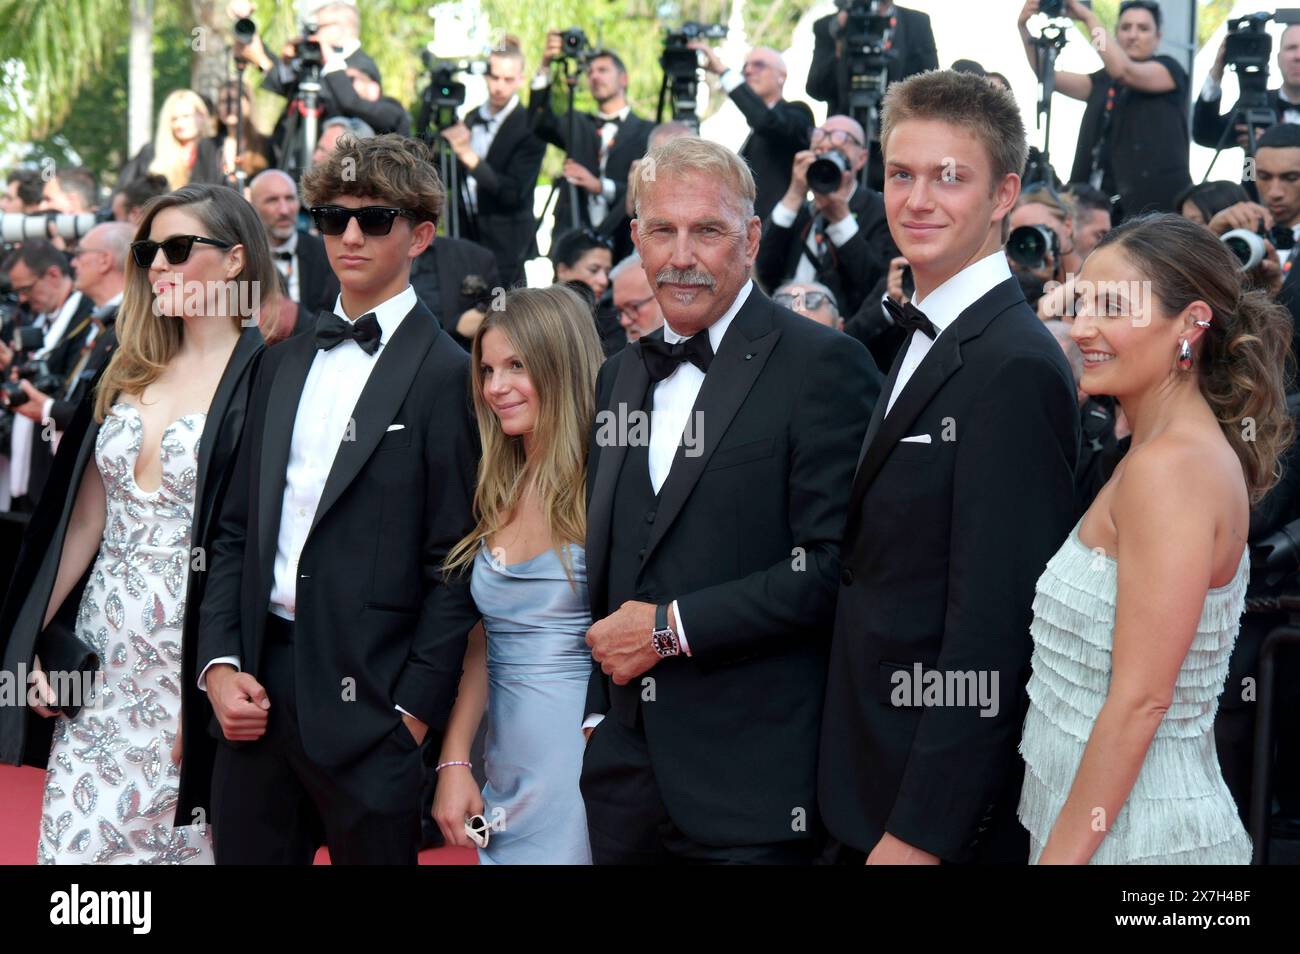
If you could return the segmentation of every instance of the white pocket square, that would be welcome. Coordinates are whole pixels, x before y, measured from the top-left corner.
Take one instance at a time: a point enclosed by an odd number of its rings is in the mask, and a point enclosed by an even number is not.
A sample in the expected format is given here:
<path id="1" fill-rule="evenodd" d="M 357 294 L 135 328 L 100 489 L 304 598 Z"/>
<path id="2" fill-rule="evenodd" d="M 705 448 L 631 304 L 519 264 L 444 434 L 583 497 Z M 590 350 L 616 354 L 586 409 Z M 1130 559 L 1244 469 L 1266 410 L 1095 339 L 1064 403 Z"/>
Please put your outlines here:
<path id="1" fill-rule="evenodd" d="M 927 434 L 920 434 L 902 438 L 901 441 L 906 442 L 922 443 L 927 444 L 931 443 L 931 435 Z"/>
<path id="2" fill-rule="evenodd" d="M 387 432 L 397 431 L 405 428 L 405 424 L 392 424 L 387 427 Z"/>

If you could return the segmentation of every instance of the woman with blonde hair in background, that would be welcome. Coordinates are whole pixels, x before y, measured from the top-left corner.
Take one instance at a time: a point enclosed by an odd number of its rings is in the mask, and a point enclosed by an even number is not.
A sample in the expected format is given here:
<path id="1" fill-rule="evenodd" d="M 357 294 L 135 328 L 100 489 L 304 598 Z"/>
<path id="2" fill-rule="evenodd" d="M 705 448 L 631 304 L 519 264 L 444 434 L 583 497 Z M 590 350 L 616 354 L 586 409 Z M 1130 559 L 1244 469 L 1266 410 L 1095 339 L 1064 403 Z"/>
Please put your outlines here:
<path id="1" fill-rule="evenodd" d="M 119 190 L 134 179 L 149 174 L 164 175 L 173 191 L 191 183 L 225 184 L 220 150 L 211 136 L 210 110 L 201 96 L 192 90 L 180 89 L 168 94 L 160 109 L 155 135 L 120 171 L 115 190 Z"/>
<path id="2" fill-rule="evenodd" d="M 480 840 L 479 861 L 490 864 L 590 864 L 585 812 L 579 786 L 584 740 L 580 731 L 592 661 L 585 637 L 591 621 L 586 583 L 586 470 L 596 376 L 603 356 L 588 307 L 577 292 L 558 284 L 545 289 L 519 289 L 507 295 L 503 310 L 490 312 L 472 340 L 472 396 L 483 447 L 474 504 L 477 526 L 447 557 L 447 572 L 471 572 L 471 591 L 484 623 L 470 638 L 459 692 L 442 743 L 433 814 L 448 844 L 470 846 L 466 819 L 479 815 L 488 822 L 486 847 Z M 480 794 L 471 773 L 468 754 L 486 705 L 489 720 L 485 754 L 486 785 Z"/>

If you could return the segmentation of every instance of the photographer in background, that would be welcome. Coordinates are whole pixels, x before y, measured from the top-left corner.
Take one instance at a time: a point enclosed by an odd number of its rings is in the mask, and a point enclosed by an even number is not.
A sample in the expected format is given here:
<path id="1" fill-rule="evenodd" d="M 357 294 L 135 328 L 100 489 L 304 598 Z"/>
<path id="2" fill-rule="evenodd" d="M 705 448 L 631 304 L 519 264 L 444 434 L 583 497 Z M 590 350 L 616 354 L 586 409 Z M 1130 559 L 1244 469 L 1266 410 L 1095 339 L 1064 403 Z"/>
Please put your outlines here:
<path id="1" fill-rule="evenodd" d="M 1099 39 L 1093 43 L 1105 66 L 1091 75 L 1059 71 L 1054 74 L 1058 92 L 1086 103 L 1070 182 L 1088 182 L 1109 195 L 1119 194 L 1119 220 L 1152 211 L 1174 211 L 1173 200 L 1191 181 L 1188 165 L 1189 137 L 1187 110 L 1189 81 L 1186 73 L 1174 57 L 1156 54 L 1161 38 L 1160 5 L 1152 0 L 1122 0 L 1115 36 L 1109 36 L 1093 11 L 1075 0 L 1065 0 L 1065 14 L 1081 23 L 1088 34 Z M 1038 54 L 1026 24 L 1039 10 L 1040 0 L 1026 0 L 1017 21 L 1030 68 L 1039 71 Z"/>
<path id="2" fill-rule="evenodd" d="M 518 92 L 525 76 L 525 59 L 517 45 L 506 44 L 490 53 L 486 78 L 489 101 L 470 111 L 463 120 L 440 131 L 453 148 L 461 169 L 465 189 L 451 200 L 461 202 L 460 221 L 473 224 L 470 236 L 495 254 L 503 286 L 510 288 L 524 282 L 524 262 L 536 255 L 533 209 L 535 188 L 546 148 L 545 142 L 532 133 L 526 108 L 521 108 Z"/>
<path id="3" fill-rule="evenodd" d="M 39 172 L 32 169 L 19 168 L 10 171 L 6 178 L 6 191 L 0 199 L 0 212 L 14 214 L 30 214 L 42 208 L 44 183 Z"/>
<path id="4" fill-rule="evenodd" d="M 1272 220 L 1261 223 L 1265 230 L 1277 225 L 1290 229 L 1293 237 L 1300 237 L 1300 125 L 1280 124 L 1271 128 L 1260 138 L 1255 159 L 1256 186 L 1260 200 Z M 1276 300 L 1290 310 L 1293 320 L 1292 355 L 1300 357 L 1300 281 L 1300 268 L 1295 267 L 1300 255 L 1293 246 L 1279 254 L 1282 281 L 1275 293 Z M 1230 218 L 1228 209 L 1209 222 L 1210 229 L 1221 235 L 1233 227 L 1243 227 Z M 1277 243 L 1268 243 L 1270 249 Z M 1251 223 L 1243 223 L 1248 229 Z"/>
<path id="5" fill-rule="evenodd" d="M 644 155 L 654 123 L 633 113 L 626 97 L 628 74 L 622 61 L 613 51 L 599 50 L 586 58 L 585 69 L 590 92 L 600 111 L 594 115 L 577 111 L 573 118 L 574 142 L 568 142 L 569 116 L 557 116 L 552 107 L 551 64 L 566 55 L 565 34 L 550 30 L 538 72 L 533 78 L 528 113 L 533 134 L 567 152 L 555 213 L 553 235 L 572 229 L 572 210 L 566 181 L 577 186 L 579 227 L 591 227 L 613 240 L 615 260 L 620 260 L 633 250 L 625 207 L 625 196 L 631 163 Z"/>
<path id="6" fill-rule="evenodd" d="M 761 240 L 754 272 L 763 288 L 771 290 L 789 281 L 817 281 L 831 289 L 848 314 L 856 312 L 897 252 L 886 221 L 884 203 L 880 193 L 859 184 L 858 174 L 868 157 L 862 126 L 847 116 L 831 116 L 811 134 L 811 148 L 795 154 L 788 188 L 780 202 L 772 209 Z"/>
<path id="7" fill-rule="evenodd" d="M 842 63 L 843 51 L 843 32 L 848 20 L 848 10 L 854 6 L 867 10 L 871 0 L 837 0 L 838 11 L 813 22 L 814 48 L 806 82 L 807 95 L 827 103 L 828 115 L 846 114 L 848 109 L 848 78 Z M 921 72 L 938 69 L 937 51 L 929 14 L 901 7 L 886 0 L 877 3 L 877 15 L 892 17 L 893 21 L 887 77 L 889 84 Z"/>
<path id="8" fill-rule="evenodd" d="M 52 443 L 41 427 L 49 420 L 45 414 L 52 392 L 66 382 L 90 330 L 93 301 L 74 288 L 67 257 L 46 240 L 31 240 L 14 250 L 2 266 L 19 301 L 28 306 L 35 318 L 34 324 L 18 330 L 19 339 L 4 353 L 10 362 L 9 379 L 4 395 L 4 404 L 15 413 L 10 448 L 10 490 L 13 496 L 11 510 L 30 513 L 47 479 L 53 457 Z"/>
<path id="9" fill-rule="evenodd" d="M 1079 271 L 1081 264 L 1073 239 L 1073 210 L 1065 199 L 1044 182 L 1022 191 L 1009 218 L 1010 230 L 1005 250 L 1011 271 L 1018 281 L 1029 305 L 1037 310 L 1047 282 L 1062 283 Z"/>
<path id="10" fill-rule="evenodd" d="M 1226 34 L 1193 109 L 1192 135 L 1196 144 L 1209 148 L 1248 147 L 1248 135 L 1244 124 L 1238 122 L 1230 135 L 1228 129 L 1237 108 L 1236 104 L 1227 112 L 1221 114 L 1222 84 L 1226 64 L 1227 38 Z M 1289 25 L 1283 31 L 1277 55 L 1277 66 L 1282 79 L 1282 88 L 1267 90 L 1267 107 L 1274 112 L 1279 123 L 1300 123 L 1300 25 Z M 1256 143 L 1265 130 L 1258 127 L 1255 132 Z"/>
<path id="11" fill-rule="evenodd" d="M 1113 226 L 1111 201 L 1105 194 L 1086 183 L 1072 183 L 1067 188 L 1067 195 L 1074 207 L 1074 238 L 1076 250 L 1080 261 L 1085 260 L 1101 239 Z"/>
<path id="12" fill-rule="evenodd" d="M 95 213 L 99 204 L 99 188 L 93 174 L 84 167 L 74 167 L 58 170 L 55 175 L 43 184 L 43 208 L 66 214 Z"/>
<path id="13" fill-rule="evenodd" d="M 720 85 L 743 114 L 752 131 L 737 152 L 750 167 L 756 183 L 755 211 L 764 222 L 789 186 L 794 156 L 809 147 L 809 134 L 815 123 L 811 109 L 805 103 L 785 101 L 783 91 L 788 72 L 785 62 L 776 50 L 759 46 L 748 53 L 741 73 L 726 68 L 717 52 L 701 40 L 693 40 L 687 46 L 705 56 L 705 70 L 718 76 Z"/>
<path id="14" fill-rule="evenodd" d="M 375 134 L 394 133 L 409 137 L 411 131 L 410 116 L 400 102 L 383 94 L 377 70 L 372 74 L 361 68 L 349 66 L 345 69 L 322 75 L 322 91 L 333 104 L 335 114 L 362 120 L 375 130 Z"/>

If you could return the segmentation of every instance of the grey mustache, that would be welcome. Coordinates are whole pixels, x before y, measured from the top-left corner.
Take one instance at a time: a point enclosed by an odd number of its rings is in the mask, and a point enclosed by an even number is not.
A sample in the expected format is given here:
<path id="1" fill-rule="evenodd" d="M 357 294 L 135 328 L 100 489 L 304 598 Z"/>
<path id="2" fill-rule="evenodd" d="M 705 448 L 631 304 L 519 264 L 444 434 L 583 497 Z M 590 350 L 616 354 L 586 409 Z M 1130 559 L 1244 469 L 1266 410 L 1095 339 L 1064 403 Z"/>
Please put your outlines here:
<path id="1" fill-rule="evenodd" d="M 707 273 L 699 270 L 680 270 L 670 267 L 665 267 L 656 274 L 656 283 L 660 285 L 669 284 L 702 285 L 712 289 L 716 286 L 715 279 Z"/>

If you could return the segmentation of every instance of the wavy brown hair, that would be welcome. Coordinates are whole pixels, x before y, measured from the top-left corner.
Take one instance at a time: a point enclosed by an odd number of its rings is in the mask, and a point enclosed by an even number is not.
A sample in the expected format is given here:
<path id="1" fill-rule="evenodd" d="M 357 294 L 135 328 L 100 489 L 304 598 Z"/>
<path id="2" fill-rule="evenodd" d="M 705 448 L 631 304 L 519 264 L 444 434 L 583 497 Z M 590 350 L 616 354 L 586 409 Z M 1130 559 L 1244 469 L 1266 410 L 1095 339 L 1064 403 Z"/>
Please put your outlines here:
<path id="1" fill-rule="evenodd" d="M 208 237 L 244 247 L 244 267 L 226 287 L 231 291 L 229 320 L 239 329 L 247 321 L 275 315 L 278 302 L 279 277 L 270 254 L 264 229 L 253 207 L 230 187 L 211 184 L 192 184 L 152 199 L 144 206 L 134 240 L 148 239 L 153 220 L 165 208 L 182 208 L 200 222 Z M 158 377 L 181 348 L 184 322 L 181 318 L 155 314 L 153 292 L 148 269 L 139 267 L 128 253 L 125 266 L 125 286 L 116 326 L 118 344 L 101 378 L 95 397 L 95 419 L 101 422 L 120 394 L 139 394 Z M 245 288 L 254 289 L 256 309 L 241 313 L 245 297 L 239 290 Z"/>
<path id="2" fill-rule="evenodd" d="M 1200 388 L 1241 463 L 1253 504 L 1279 480 L 1279 459 L 1294 438 L 1294 425 L 1286 407 L 1286 390 L 1294 370 L 1291 352 L 1292 323 L 1288 310 L 1271 300 L 1266 292 L 1251 288 L 1233 253 L 1207 229 L 1173 213 L 1155 213 L 1131 219 L 1108 233 L 1096 247 L 1119 246 L 1151 283 L 1153 294 L 1168 315 L 1179 315 L 1191 302 L 1202 301 L 1213 311 L 1209 326 L 1194 348 L 1195 370 Z"/>
<path id="3" fill-rule="evenodd" d="M 505 526 L 530 484 L 541 500 L 550 537 L 555 543 L 570 582 L 574 581 L 568 545 L 586 542 L 586 473 L 589 433 L 594 419 L 595 381 L 603 356 L 589 308 L 576 292 L 560 284 L 546 288 L 513 290 L 505 296 L 503 309 L 490 311 L 472 338 L 470 387 L 483 448 L 474 500 L 475 528 L 447 554 L 446 570 L 463 572 L 472 565 L 482 540 Z M 507 436 L 482 392 L 482 338 L 494 327 L 507 337 L 529 376 L 539 401 L 533 439 L 534 458 L 525 459 L 522 437 Z"/>
<path id="4" fill-rule="evenodd" d="M 375 198 L 392 206 L 409 210 L 419 219 L 438 223 L 445 199 L 445 192 L 436 168 L 434 155 L 423 142 L 396 134 L 387 134 L 361 139 L 346 134 L 340 136 L 330 156 L 304 173 L 301 182 L 301 194 L 307 208 L 328 204 L 340 196 Z"/>

